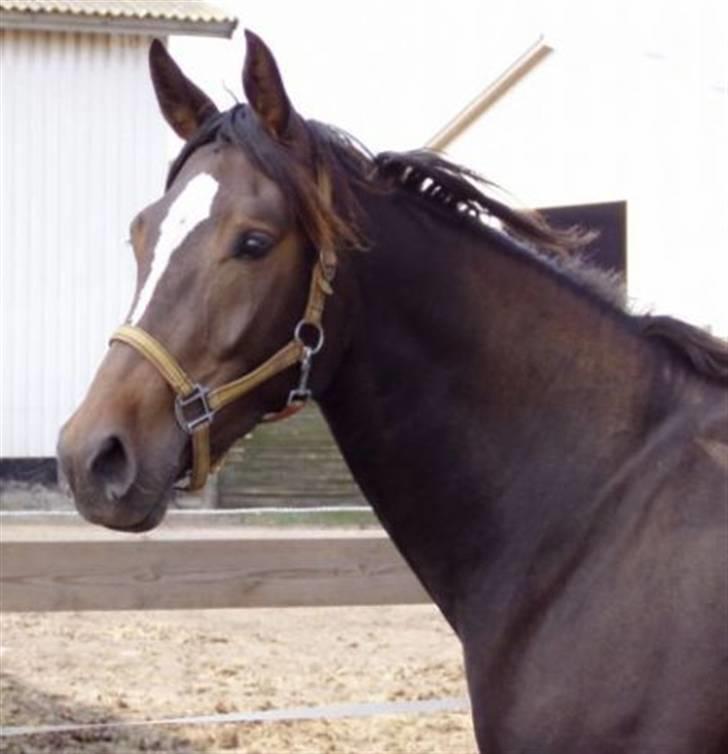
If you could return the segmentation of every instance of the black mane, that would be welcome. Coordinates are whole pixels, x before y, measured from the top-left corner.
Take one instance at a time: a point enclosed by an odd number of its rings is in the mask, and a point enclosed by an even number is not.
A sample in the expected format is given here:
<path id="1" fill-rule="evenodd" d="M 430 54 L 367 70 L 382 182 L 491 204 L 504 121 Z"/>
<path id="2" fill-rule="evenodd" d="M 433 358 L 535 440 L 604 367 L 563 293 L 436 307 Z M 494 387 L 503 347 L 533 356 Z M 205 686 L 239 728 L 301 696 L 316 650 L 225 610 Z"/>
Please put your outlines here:
<path id="1" fill-rule="evenodd" d="M 540 214 L 534 211 L 518 211 L 478 189 L 477 184 L 493 189 L 499 189 L 497 185 L 469 169 L 451 162 L 439 154 L 428 150 L 417 150 L 404 153 L 384 152 L 374 159 L 380 174 L 394 178 L 399 184 L 428 198 L 461 215 L 478 220 L 485 217 L 496 218 L 505 232 L 516 240 L 535 245 L 541 250 L 561 255 L 583 247 L 596 236 L 577 228 L 558 230 L 550 226 Z"/>
<path id="2" fill-rule="evenodd" d="M 699 373 L 717 382 L 728 385 L 728 343 L 713 336 L 701 329 L 669 316 L 657 316 L 648 315 L 639 318 L 641 329 L 646 336 L 663 342 L 676 356 L 690 365 Z"/>

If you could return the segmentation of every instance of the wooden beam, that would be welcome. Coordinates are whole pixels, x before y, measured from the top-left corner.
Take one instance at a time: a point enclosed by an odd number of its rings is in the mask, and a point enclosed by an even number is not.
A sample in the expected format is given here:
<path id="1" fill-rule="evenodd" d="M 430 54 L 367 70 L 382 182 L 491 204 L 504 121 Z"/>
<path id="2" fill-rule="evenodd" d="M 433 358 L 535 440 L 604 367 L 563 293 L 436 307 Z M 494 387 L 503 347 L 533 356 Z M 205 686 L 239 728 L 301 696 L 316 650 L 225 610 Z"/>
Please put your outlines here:
<path id="1" fill-rule="evenodd" d="M 460 112 L 451 119 L 445 126 L 426 142 L 426 148 L 441 151 L 445 149 L 488 109 L 505 95 L 516 84 L 520 81 L 554 50 L 545 41 L 545 37 L 541 36 L 530 47 Z"/>
<path id="2" fill-rule="evenodd" d="M 209 608 L 411 604 L 429 602 L 427 595 L 383 531 L 280 531 L 250 530 L 232 533 L 228 527 L 202 531 L 174 529 L 155 536 L 131 537 L 84 526 L 84 530 L 94 534 L 84 539 L 78 529 L 63 527 L 41 531 L 36 527 L 3 527 L 0 549 L 0 611 L 15 611 L 187 609 Z"/>

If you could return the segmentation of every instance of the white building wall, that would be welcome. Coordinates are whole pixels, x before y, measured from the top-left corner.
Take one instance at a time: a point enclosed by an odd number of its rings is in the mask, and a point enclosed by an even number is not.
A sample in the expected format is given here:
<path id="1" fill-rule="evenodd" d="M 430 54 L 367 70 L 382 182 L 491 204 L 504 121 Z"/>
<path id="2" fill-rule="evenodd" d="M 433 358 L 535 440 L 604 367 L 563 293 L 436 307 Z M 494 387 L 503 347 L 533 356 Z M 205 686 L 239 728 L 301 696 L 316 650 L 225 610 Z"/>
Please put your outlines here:
<path id="1" fill-rule="evenodd" d="M 79 402 L 106 347 L 107 336 L 124 317 L 132 297 L 135 269 L 131 250 L 124 244 L 132 215 L 161 192 L 166 164 L 165 131 L 149 82 L 146 59 L 149 40 L 142 37 L 1 30 L 0 43 L 0 457 L 53 456 L 59 427 Z"/>
<path id="2" fill-rule="evenodd" d="M 626 200 L 628 205 L 628 289 L 638 309 L 670 313 L 728 337 L 728 55 L 725 68 L 715 65 L 715 57 L 682 48 L 616 47 L 594 31 L 579 45 L 554 43 L 555 51 L 447 149 L 455 160 L 475 168 L 510 190 L 528 207 Z"/>

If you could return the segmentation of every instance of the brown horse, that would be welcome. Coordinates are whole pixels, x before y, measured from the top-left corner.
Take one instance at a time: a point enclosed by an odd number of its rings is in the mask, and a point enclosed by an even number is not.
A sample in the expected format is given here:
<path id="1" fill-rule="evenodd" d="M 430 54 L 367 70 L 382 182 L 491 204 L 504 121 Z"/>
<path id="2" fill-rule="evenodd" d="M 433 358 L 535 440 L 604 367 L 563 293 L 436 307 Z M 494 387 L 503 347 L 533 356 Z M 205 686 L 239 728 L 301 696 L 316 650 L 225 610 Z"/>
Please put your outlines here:
<path id="1" fill-rule="evenodd" d="M 135 217 L 130 230 L 138 267 L 137 295 L 81 406 L 62 430 L 58 457 L 85 518 L 116 529 L 143 531 L 160 522 L 173 488 L 191 468 L 199 484 L 212 461 L 268 414 L 291 410 L 311 393 L 319 403 L 359 484 L 392 538 L 462 641 L 478 745 L 482 752 L 577 754 L 717 754 L 728 751 L 728 353 L 726 345 L 672 318 L 635 316 L 624 311 L 611 284 L 573 260 L 578 233 L 558 234 L 535 215 L 514 211 L 477 188 L 468 172 L 430 153 L 369 155 L 341 132 L 299 116 L 287 97 L 274 58 L 262 42 L 250 33 L 242 82 L 249 102 L 222 113 L 178 68 L 158 42 L 150 50 L 152 77 L 163 115 L 187 144 L 171 168 L 165 194 Z"/>

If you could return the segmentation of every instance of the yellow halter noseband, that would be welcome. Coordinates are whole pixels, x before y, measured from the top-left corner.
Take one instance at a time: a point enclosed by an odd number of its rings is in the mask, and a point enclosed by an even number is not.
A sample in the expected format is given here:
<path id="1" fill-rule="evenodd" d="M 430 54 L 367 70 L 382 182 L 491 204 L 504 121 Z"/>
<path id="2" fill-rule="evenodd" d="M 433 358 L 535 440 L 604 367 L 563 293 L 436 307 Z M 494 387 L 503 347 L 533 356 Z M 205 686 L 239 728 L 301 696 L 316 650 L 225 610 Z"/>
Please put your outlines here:
<path id="1" fill-rule="evenodd" d="M 166 348 L 139 326 L 123 325 L 114 332 L 110 340 L 126 343 L 154 365 L 175 393 L 175 414 L 179 425 L 190 436 L 192 445 L 192 467 L 187 490 L 197 490 L 204 486 L 211 469 L 210 426 L 218 410 L 252 391 L 256 387 L 296 363 L 301 364 L 301 374 L 298 386 L 290 391 L 286 407 L 281 411 L 263 418 L 266 422 L 288 417 L 302 408 L 311 395 L 308 380 L 313 356 L 322 348 L 324 340 L 322 320 L 326 297 L 332 293 L 330 282 L 333 278 L 332 255 L 322 254 L 314 266 L 306 308 L 290 341 L 260 366 L 237 379 L 212 389 L 193 381 Z M 309 345 L 306 331 L 312 339 Z"/>

